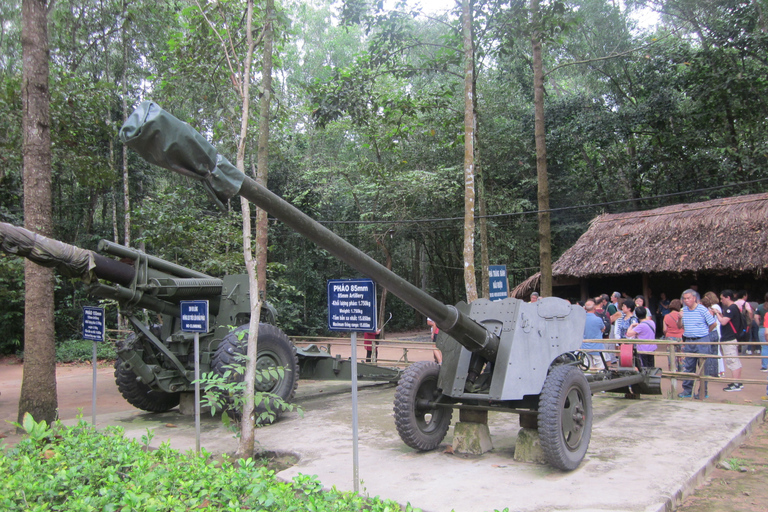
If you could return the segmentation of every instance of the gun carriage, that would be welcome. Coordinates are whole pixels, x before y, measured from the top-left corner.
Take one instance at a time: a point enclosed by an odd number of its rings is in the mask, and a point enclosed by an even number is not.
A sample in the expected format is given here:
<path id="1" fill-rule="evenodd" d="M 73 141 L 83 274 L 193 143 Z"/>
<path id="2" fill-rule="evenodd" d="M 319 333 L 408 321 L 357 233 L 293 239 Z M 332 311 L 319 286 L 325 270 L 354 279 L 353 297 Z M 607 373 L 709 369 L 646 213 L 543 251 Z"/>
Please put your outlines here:
<path id="1" fill-rule="evenodd" d="M 162 412 L 179 405 L 182 393 L 194 391 L 194 334 L 181 331 L 180 300 L 209 300 L 211 332 L 200 335 L 200 371 L 223 375 L 245 348 L 240 338 L 248 326 L 251 314 L 250 293 L 247 275 L 231 275 L 217 278 L 106 240 L 99 241 L 98 252 L 79 248 L 6 223 L 0 223 L 0 248 L 9 253 L 25 257 L 43 266 L 53 267 L 66 276 L 78 278 L 89 284 L 88 295 L 115 300 L 131 325 L 133 332 L 116 343 L 115 379 L 121 394 L 133 407 L 152 412 Z M 286 369 L 283 376 L 256 383 L 257 392 L 273 393 L 288 401 L 292 400 L 299 378 L 322 380 L 351 380 L 351 363 L 327 352 L 314 345 L 296 348 L 276 325 L 276 310 L 266 303 L 260 311 L 257 368 L 282 367 Z M 359 363 L 358 371 L 360 380 L 396 381 L 401 371 Z"/>

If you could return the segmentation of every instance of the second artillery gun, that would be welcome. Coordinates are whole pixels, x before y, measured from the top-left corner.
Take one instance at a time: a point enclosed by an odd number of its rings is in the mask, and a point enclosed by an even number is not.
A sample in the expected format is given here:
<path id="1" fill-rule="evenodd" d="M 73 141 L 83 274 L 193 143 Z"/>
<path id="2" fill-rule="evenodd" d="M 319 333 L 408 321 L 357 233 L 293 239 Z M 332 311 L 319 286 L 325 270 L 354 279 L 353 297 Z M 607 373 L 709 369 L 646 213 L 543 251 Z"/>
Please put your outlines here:
<path id="1" fill-rule="evenodd" d="M 194 389 L 194 334 L 181 331 L 180 300 L 209 300 L 211 332 L 200 335 L 200 373 L 212 372 L 223 376 L 245 349 L 240 339 L 250 320 L 250 294 L 247 275 L 231 275 L 217 278 L 106 240 L 99 241 L 98 252 L 80 248 L 42 236 L 10 224 L 0 223 L 0 248 L 7 253 L 25 257 L 43 266 L 52 267 L 66 276 L 79 278 L 89 284 L 88 295 L 117 301 L 134 330 L 125 339 L 116 340 L 115 380 L 122 395 L 133 407 L 152 412 L 163 412 L 177 406 L 186 392 L 189 397 Z M 276 378 L 256 382 L 256 392 L 273 393 L 288 402 L 293 398 L 299 378 L 322 380 L 351 380 L 351 363 L 320 349 L 314 345 L 298 349 L 275 324 L 276 311 L 266 304 L 262 309 L 258 340 L 257 369 L 281 367 L 287 370 Z M 401 371 L 359 363 L 358 370 L 360 380 L 396 381 Z M 153 312 L 152 316 L 143 315 L 145 311 Z M 258 412 L 266 410 L 261 405 Z"/>
<path id="2" fill-rule="evenodd" d="M 445 305 L 403 279 L 239 171 L 189 125 L 177 119 L 152 102 L 143 102 L 119 131 L 122 140 L 149 162 L 199 180 L 214 199 L 223 202 L 238 195 L 262 208 L 294 230 L 379 284 L 434 321 L 441 330 L 437 344 L 443 353 L 443 363 L 421 362 L 410 365 L 399 379 L 394 406 L 396 428 L 406 445 L 418 450 L 430 450 L 439 446 L 448 431 L 453 409 L 512 412 L 520 415 L 522 426 L 538 429 L 545 457 L 552 466 L 565 470 L 575 469 L 584 458 L 590 441 L 593 412 L 591 396 L 593 392 L 610 390 L 630 394 L 661 394 L 661 369 L 643 368 L 636 353 L 623 351 L 620 368 L 585 374 L 584 354 L 579 352 L 585 319 L 584 309 L 552 296 L 530 305 L 512 297 L 496 302 L 480 299 L 469 304 Z"/>

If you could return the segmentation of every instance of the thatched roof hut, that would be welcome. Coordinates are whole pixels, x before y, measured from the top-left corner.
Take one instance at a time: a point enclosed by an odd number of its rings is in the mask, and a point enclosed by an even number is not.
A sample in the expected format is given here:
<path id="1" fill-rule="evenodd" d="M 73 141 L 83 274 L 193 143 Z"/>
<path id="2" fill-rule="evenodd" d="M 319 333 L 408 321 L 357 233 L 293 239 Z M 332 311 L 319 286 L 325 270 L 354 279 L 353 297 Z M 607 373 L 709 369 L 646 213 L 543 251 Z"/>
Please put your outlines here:
<path id="1" fill-rule="evenodd" d="M 754 194 L 713 200 L 691 204 L 681 204 L 644 211 L 601 215 L 591 221 L 588 231 L 553 264 L 553 276 L 589 277 L 635 273 L 651 274 L 658 273 L 691 273 L 704 272 L 725 275 L 752 273 L 760 275 L 768 269 L 768 194 Z"/>
<path id="2" fill-rule="evenodd" d="M 768 275 L 768 194 L 763 193 L 711 200 L 699 203 L 681 204 L 643 211 L 601 215 L 592 220 L 588 229 L 553 265 L 553 281 L 555 286 L 562 285 L 578 286 L 582 297 L 621 287 L 633 293 L 649 294 L 649 288 L 673 290 L 700 281 L 705 288 L 739 287 L 758 292 L 761 299 L 764 292 L 756 288 L 767 286 Z M 538 283 L 538 274 L 521 283 L 511 294 L 528 295 Z"/>

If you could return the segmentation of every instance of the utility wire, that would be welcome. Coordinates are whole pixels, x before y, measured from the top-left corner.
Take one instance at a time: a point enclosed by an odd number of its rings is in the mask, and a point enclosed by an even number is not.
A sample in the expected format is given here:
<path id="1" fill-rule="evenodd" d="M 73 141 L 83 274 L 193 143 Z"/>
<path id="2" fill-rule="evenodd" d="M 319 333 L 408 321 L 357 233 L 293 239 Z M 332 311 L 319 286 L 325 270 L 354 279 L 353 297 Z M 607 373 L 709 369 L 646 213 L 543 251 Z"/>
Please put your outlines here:
<path id="1" fill-rule="evenodd" d="M 659 195 L 580 205 L 569 206 L 556 208 L 551 208 L 547 210 L 534 210 L 488 215 L 482 216 L 476 215 L 474 219 L 485 218 L 489 219 L 498 218 L 505 218 L 549 212 L 554 213 L 564 212 L 572 210 L 600 207 L 673 197 L 724 189 L 732 187 L 748 185 L 768 182 L 768 178 L 763 178 L 749 181 L 717 186 Z M 431 223 L 451 221 L 464 221 L 464 216 L 459 217 L 455 217 L 424 219 L 383 220 L 353 221 L 317 221 L 322 224 L 355 224 L 359 225 L 378 224 L 408 224 Z"/>
<path id="2" fill-rule="evenodd" d="M 757 184 L 768 182 L 768 177 L 749 181 L 717 186 L 658 195 L 603 202 L 562 207 L 545 210 L 532 210 L 488 215 L 482 216 L 476 215 L 475 219 L 485 218 L 490 219 L 501 219 L 548 212 L 553 213 L 565 212 L 573 210 L 592 208 L 674 197 L 725 189 L 738 186 Z M 337 224 L 364 225 L 387 224 L 413 224 L 463 221 L 465 217 L 455 217 L 420 219 L 380 220 L 351 220 L 347 221 L 331 220 L 318 220 L 317 223 L 330 225 Z M 79 206 L 90 206 L 90 201 L 53 205 L 58 209 Z M 4 208 L 9 212 L 22 212 L 23 208 Z M 445 227 L 446 230 L 454 228 Z M 215 215 L 216 212 L 209 212 Z"/>

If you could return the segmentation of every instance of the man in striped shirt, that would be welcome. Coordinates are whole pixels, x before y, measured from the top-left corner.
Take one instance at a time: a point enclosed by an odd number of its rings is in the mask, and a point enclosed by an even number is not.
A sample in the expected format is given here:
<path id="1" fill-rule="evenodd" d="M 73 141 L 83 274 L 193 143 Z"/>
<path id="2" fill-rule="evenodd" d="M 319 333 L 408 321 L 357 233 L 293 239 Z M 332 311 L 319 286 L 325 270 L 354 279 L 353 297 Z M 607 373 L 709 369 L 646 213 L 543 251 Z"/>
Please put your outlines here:
<path id="1" fill-rule="evenodd" d="M 699 296 L 697 292 L 691 289 L 686 289 L 682 295 L 682 301 L 684 305 L 679 322 L 684 330 L 683 337 L 684 344 L 682 349 L 687 353 L 710 354 L 709 346 L 696 344 L 710 342 L 709 332 L 716 328 L 716 321 L 707 308 L 698 303 Z M 686 357 L 684 361 L 684 372 L 695 373 L 699 357 Z M 693 380 L 683 380 L 683 392 L 677 395 L 681 398 L 688 398 L 692 396 Z M 706 398 L 706 391 L 705 395 L 700 398 Z"/>

